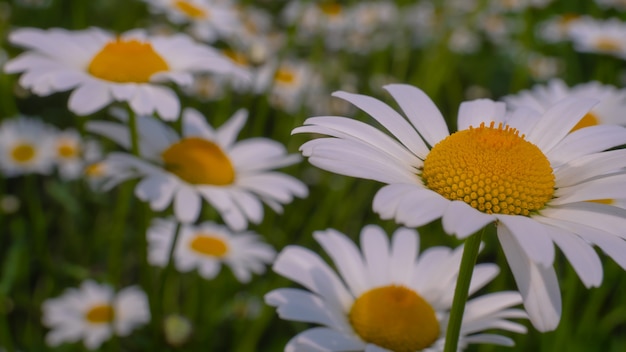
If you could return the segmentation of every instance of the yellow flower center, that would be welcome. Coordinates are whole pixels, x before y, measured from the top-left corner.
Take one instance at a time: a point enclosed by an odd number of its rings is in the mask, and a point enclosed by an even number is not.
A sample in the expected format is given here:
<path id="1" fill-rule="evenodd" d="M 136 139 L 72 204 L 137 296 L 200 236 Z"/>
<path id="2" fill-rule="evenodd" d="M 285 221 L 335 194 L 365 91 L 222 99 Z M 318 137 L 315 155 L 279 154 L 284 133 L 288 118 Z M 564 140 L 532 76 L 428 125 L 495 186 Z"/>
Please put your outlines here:
<path id="1" fill-rule="evenodd" d="M 228 250 L 228 246 L 221 238 L 207 234 L 197 234 L 195 238 L 191 242 L 190 246 L 194 251 L 207 256 L 222 257 L 227 254 Z"/>
<path id="2" fill-rule="evenodd" d="M 478 210 L 487 213 L 522 215 L 526 216 L 541 209 L 552 198 L 555 182 L 550 163 L 540 149 L 520 136 L 517 130 L 507 126 L 495 128 L 493 121 L 488 128 L 483 123 L 478 127 L 456 132 L 434 146 L 424 162 L 422 177 L 427 187 L 450 200 L 461 200 Z"/>
<path id="3" fill-rule="evenodd" d="M 14 161 L 18 163 L 27 163 L 31 161 L 35 158 L 36 154 L 36 149 L 30 144 L 25 143 L 23 144 L 19 144 L 13 148 L 11 152 L 11 156 Z"/>
<path id="4" fill-rule="evenodd" d="M 275 76 L 275 81 L 280 82 L 278 83 L 289 84 L 294 83 L 296 79 L 294 72 L 288 69 L 284 68 L 280 68 L 276 71 Z"/>
<path id="5" fill-rule="evenodd" d="M 99 177 L 104 175 L 105 171 L 105 167 L 103 163 L 99 162 L 98 163 L 94 163 L 89 165 L 85 167 L 84 172 L 86 176 L 91 177 Z"/>
<path id="6" fill-rule="evenodd" d="M 583 128 L 597 125 L 599 124 L 599 120 L 596 115 L 590 112 L 589 112 L 574 126 L 570 132 Z"/>
<path id="7" fill-rule="evenodd" d="M 341 6 L 337 3 L 333 2 L 327 2 L 325 3 L 317 5 L 322 12 L 323 13 L 328 16 L 339 16 L 342 10 Z"/>
<path id="8" fill-rule="evenodd" d="M 110 305 L 106 304 L 102 304 L 100 305 L 96 305 L 91 308 L 85 315 L 86 320 L 91 323 L 98 324 L 105 323 L 109 323 L 113 321 L 115 314 L 114 308 Z"/>
<path id="9" fill-rule="evenodd" d="M 173 6 L 186 15 L 192 18 L 197 19 L 207 18 L 208 14 L 205 10 L 186 1 L 182 0 L 175 0 Z"/>
<path id="10" fill-rule="evenodd" d="M 88 72 L 94 76 L 107 81 L 122 83 L 144 83 L 149 82 L 150 78 L 156 73 L 169 70 L 168 63 L 155 51 L 150 43 L 146 43 L 135 40 L 123 40 L 119 38 L 110 42 L 103 47 L 101 51 L 96 54 L 88 66 Z"/>
<path id="11" fill-rule="evenodd" d="M 68 143 L 62 143 L 58 145 L 57 150 L 57 154 L 62 158 L 66 158 L 68 159 L 77 157 L 79 153 L 78 148 L 72 143 L 66 142 Z"/>
<path id="12" fill-rule="evenodd" d="M 621 51 L 622 47 L 621 43 L 618 41 L 612 38 L 606 37 L 601 37 L 596 40 L 595 45 L 596 49 L 607 52 L 617 52 Z"/>
<path id="13" fill-rule="evenodd" d="M 410 289 L 400 286 L 391 285 L 377 288 L 368 291 L 361 295 L 354 303 L 349 313 L 349 320 L 356 333 L 365 341 L 396 352 L 412 352 L 421 350 L 433 344 L 439 336 L 440 327 L 433 308 L 420 296 Z"/>
<path id="14" fill-rule="evenodd" d="M 214 143 L 197 137 L 190 137 L 173 144 L 162 153 L 162 158 L 165 164 L 165 168 L 183 180 L 191 184 L 226 185 L 232 184 L 235 178 L 235 171 L 228 156 L 226 156 L 220 147 Z"/>
<path id="15" fill-rule="evenodd" d="M 226 56 L 232 60 L 232 61 L 241 66 L 247 66 L 250 64 L 249 63 L 245 55 L 239 52 L 229 49 L 227 49 L 222 52 L 226 55 Z"/>

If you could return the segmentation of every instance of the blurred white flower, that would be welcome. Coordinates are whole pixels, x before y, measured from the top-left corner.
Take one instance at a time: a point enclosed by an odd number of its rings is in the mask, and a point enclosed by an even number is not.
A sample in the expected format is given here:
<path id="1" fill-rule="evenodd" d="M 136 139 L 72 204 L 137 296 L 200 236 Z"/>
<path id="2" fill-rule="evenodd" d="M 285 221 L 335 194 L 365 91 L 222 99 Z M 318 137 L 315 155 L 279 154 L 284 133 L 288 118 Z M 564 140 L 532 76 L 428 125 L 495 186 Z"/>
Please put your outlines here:
<path id="1" fill-rule="evenodd" d="M 134 329 L 151 321 L 147 295 L 137 286 L 126 287 L 117 293 L 109 285 L 99 284 L 91 280 L 85 280 L 80 287 L 67 289 L 61 296 L 44 301 L 42 307 L 43 312 L 42 323 L 52 330 L 46 335 L 46 343 L 50 346 L 54 347 L 66 342 L 76 342 L 81 340 L 88 349 L 93 350 L 98 348 L 113 335 L 126 336 Z"/>
<path id="2" fill-rule="evenodd" d="M 0 125 L 0 170 L 5 176 L 9 177 L 18 176 L 31 173 L 48 174 L 52 172 L 54 161 L 54 139 L 57 133 L 56 129 L 37 119 L 22 116 L 4 120 Z"/>
<path id="3" fill-rule="evenodd" d="M 173 255 L 174 265 L 179 271 L 186 272 L 197 269 L 200 276 L 208 280 L 215 278 L 221 270 L 222 265 L 228 266 L 239 281 L 243 283 L 249 282 L 252 277 L 252 273 L 261 274 L 265 272 L 265 266 L 273 261 L 276 252 L 271 246 L 261 241 L 261 237 L 250 231 L 234 233 L 225 227 L 211 222 L 204 222 L 198 225 L 180 225 L 179 233 Z M 165 267 L 169 261 L 169 256 L 177 229 L 177 222 L 170 220 L 156 219 L 148 230 L 148 259 L 151 265 Z"/>

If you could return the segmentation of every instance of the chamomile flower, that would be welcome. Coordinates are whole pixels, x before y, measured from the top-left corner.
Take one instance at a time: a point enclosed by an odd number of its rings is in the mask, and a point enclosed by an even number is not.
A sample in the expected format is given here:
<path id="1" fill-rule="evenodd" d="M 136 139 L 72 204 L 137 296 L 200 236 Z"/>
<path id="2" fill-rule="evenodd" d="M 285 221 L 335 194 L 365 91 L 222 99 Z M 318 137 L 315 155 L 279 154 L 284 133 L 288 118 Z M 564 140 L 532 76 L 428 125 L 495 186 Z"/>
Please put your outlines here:
<path id="1" fill-rule="evenodd" d="M 23 72 L 19 81 L 22 86 L 42 96 L 61 91 L 73 90 L 68 103 L 69 109 L 79 115 L 88 115 L 116 101 L 127 102 L 136 114 L 151 114 L 155 112 L 165 120 L 177 120 L 180 110 L 180 102 L 175 93 L 163 83 L 172 82 L 179 85 L 188 85 L 192 83 L 193 74 L 197 72 L 208 72 L 220 74 L 248 75 L 212 47 L 195 43 L 187 36 L 180 34 L 172 36 L 149 37 L 143 30 L 134 30 L 116 36 L 99 28 L 93 28 L 77 31 L 70 31 L 58 28 L 46 30 L 31 28 L 23 28 L 13 31 L 9 36 L 10 43 L 30 49 L 9 62 L 3 67 L 7 73 Z"/>
<path id="2" fill-rule="evenodd" d="M 432 247 L 419 254 L 419 238 L 416 231 L 403 228 L 397 230 L 390 241 L 381 228 L 371 225 L 363 229 L 360 236 L 361 250 L 346 236 L 332 229 L 315 233 L 315 237 L 334 263 L 339 275 L 318 255 L 307 249 L 297 246 L 289 246 L 281 252 L 273 266 L 275 272 L 302 285 L 306 289 L 282 288 L 272 291 L 265 296 L 266 303 L 277 308 L 277 312 L 282 319 L 318 324 L 323 326 L 309 329 L 297 335 L 288 342 L 285 351 L 422 351 L 429 352 L 442 351 L 462 252 L 462 248 Z M 526 333 L 526 327 L 507 319 L 526 318 L 525 311 L 513 307 L 522 302 L 519 292 L 509 291 L 489 294 L 467 301 L 460 333 L 459 347 L 463 349 L 470 343 L 490 343 L 510 346 L 514 343 L 509 337 L 481 332 L 490 329 L 500 329 L 521 333 Z M 500 269 L 494 264 L 479 264 L 475 267 L 470 289 L 471 295 L 492 280 Z"/>
<path id="3" fill-rule="evenodd" d="M 150 7 L 151 12 L 156 13 L 165 13 L 168 18 L 172 23 L 184 25 L 189 23 L 191 35 L 205 42 L 214 42 L 218 39 L 230 36 L 234 33 L 241 24 L 236 7 L 231 3 L 222 1 L 192 0 L 144 0 Z"/>
<path id="4" fill-rule="evenodd" d="M 56 131 L 53 127 L 48 125 L 41 121 L 34 118 L 24 117 L 17 117 L 10 119 L 4 120 L 0 126 L 0 170 L 5 176 L 10 177 L 33 173 L 48 174 L 52 172 L 54 161 L 54 155 L 52 151 L 53 142 Z"/>
<path id="5" fill-rule="evenodd" d="M 96 349 L 113 335 L 126 336 L 134 329 L 151 321 L 147 295 L 136 286 L 127 287 L 116 293 L 111 286 L 99 284 L 91 280 L 86 280 L 77 288 L 67 289 L 61 296 L 44 301 L 42 308 L 43 312 L 42 323 L 52 330 L 46 335 L 46 343 L 50 346 L 57 346 L 65 342 L 75 342 L 82 340 L 85 346 L 91 350 Z"/>
<path id="6" fill-rule="evenodd" d="M 315 166 L 340 174 L 379 181 L 388 185 L 378 191 L 373 201 L 373 209 L 384 219 L 391 219 L 410 227 L 421 226 L 441 217 L 445 232 L 464 238 L 491 223 L 495 223 L 498 237 L 524 300 L 524 304 L 535 327 L 542 331 L 553 330 L 558 324 L 561 312 L 561 300 L 557 278 L 552 264 L 555 256 L 554 243 L 559 247 L 587 287 L 599 286 L 602 280 L 602 264 L 592 245 L 598 246 L 626 269 L 626 242 L 623 230 L 626 226 L 626 211 L 617 207 L 587 201 L 597 199 L 626 197 L 626 174 L 614 171 L 626 167 L 626 150 L 606 150 L 626 143 L 626 129 L 616 125 L 600 125 L 569 132 L 598 101 L 582 98 L 564 99 L 542 114 L 530 109 L 519 109 L 508 115 L 504 104 L 485 99 L 461 103 L 458 116 L 458 131 L 450 135 L 443 117 L 433 102 L 419 88 L 395 83 L 386 87 L 404 113 L 405 117 L 383 102 L 368 96 L 339 92 L 334 95 L 352 103 L 376 119 L 392 136 L 364 123 L 344 117 L 315 117 L 307 119 L 304 126 L 295 129 L 294 133 L 315 133 L 331 136 L 306 142 L 300 149 Z"/>
<path id="7" fill-rule="evenodd" d="M 101 149 L 98 143 L 92 140 L 84 140 L 76 130 L 72 129 L 65 129 L 67 130 L 57 132 L 54 138 L 54 142 L 53 146 L 55 154 L 55 160 L 60 177 L 64 180 L 73 180 L 81 177 L 85 172 L 85 165 L 91 160 L 101 157 Z"/>
<path id="8" fill-rule="evenodd" d="M 595 81 L 576 85 L 570 88 L 567 84 L 560 79 L 553 79 L 544 85 L 536 85 L 530 90 L 524 90 L 514 95 L 505 96 L 503 99 L 511 108 L 515 109 L 526 106 L 542 113 L 546 111 L 561 100 L 567 98 L 591 98 L 599 101 L 578 123 L 572 130 L 576 130 L 585 127 L 603 124 L 615 124 L 626 125 L 626 117 L 623 112 L 626 110 L 626 90 L 622 89 L 618 89 L 610 85 L 605 85 Z"/>
<path id="9" fill-rule="evenodd" d="M 171 203 L 177 219 L 182 222 L 193 222 L 199 217 L 203 198 L 218 211 L 227 225 L 234 230 L 244 230 L 249 222 L 258 223 L 263 219 L 263 202 L 277 212 L 282 212 L 282 204 L 291 202 L 294 197 L 305 197 L 308 191 L 305 185 L 293 177 L 271 170 L 293 164 L 300 160 L 299 155 L 288 155 L 284 146 L 277 142 L 266 138 L 254 138 L 237 142 L 235 138 L 247 120 L 247 110 L 239 110 L 223 125 L 217 130 L 210 126 L 202 114 L 192 109 L 185 109 L 183 113 L 182 136 L 159 120 L 146 116 L 138 116 L 139 145 L 140 157 L 124 153 L 112 153 L 104 161 L 118 173 L 107 175 L 108 179 L 102 186 L 107 189 L 130 178 L 141 178 L 134 192 L 141 199 L 150 203 L 151 208 L 156 211 L 165 210 Z M 87 124 L 87 130 L 111 139 L 123 147 L 130 149 L 130 138 L 125 124 L 100 121 L 92 121 Z"/>
<path id="10" fill-rule="evenodd" d="M 261 241 L 259 236 L 252 232 L 233 233 L 226 227 L 210 222 L 205 222 L 198 225 L 180 225 L 179 235 L 176 241 L 173 260 L 177 269 L 182 272 L 186 272 L 197 269 L 200 275 L 209 281 L 219 274 L 222 264 L 229 266 L 236 278 L 243 283 L 249 282 L 253 273 L 260 274 L 265 273 L 265 265 L 271 263 L 275 255 L 274 249 L 269 245 Z M 163 267 L 167 266 L 170 253 L 177 229 L 176 221 L 157 219 L 148 230 L 148 260 L 153 265 Z"/>
<path id="11" fill-rule="evenodd" d="M 574 47 L 577 51 L 612 55 L 626 60 L 626 23 L 616 18 L 605 20 L 598 20 L 588 17 L 584 17 L 572 24 L 569 29 L 570 39 L 574 42 Z"/>

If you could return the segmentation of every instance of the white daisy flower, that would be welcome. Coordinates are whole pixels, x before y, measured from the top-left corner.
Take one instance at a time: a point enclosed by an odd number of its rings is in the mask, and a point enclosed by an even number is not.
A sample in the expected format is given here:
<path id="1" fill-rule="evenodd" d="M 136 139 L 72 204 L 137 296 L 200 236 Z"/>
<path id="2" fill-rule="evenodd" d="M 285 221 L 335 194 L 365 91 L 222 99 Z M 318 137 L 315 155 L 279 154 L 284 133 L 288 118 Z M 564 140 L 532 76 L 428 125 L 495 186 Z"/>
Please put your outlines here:
<path id="1" fill-rule="evenodd" d="M 304 184 L 291 176 L 270 170 L 297 163 L 300 159 L 298 155 L 288 155 L 284 146 L 277 142 L 266 138 L 254 138 L 236 142 L 236 137 L 247 119 L 247 111 L 241 109 L 217 130 L 212 128 L 201 113 L 193 109 L 184 109 L 181 136 L 163 122 L 147 116 L 138 116 L 139 147 L 141 158 L 124 153 L 111 153 L 105 161 L 120 173 L 110 175 L 103 187 L 107 189 L 130 178 L 141 177 L 134 193 L 142 200 L 149 202 L 153 210 L 162 211 L 172 204 L 177 219 L 182 222 L 193 222 L 199 217 L 203 198 L 219 212 L 228 226 L 234 230 L 244 230 L 249 221 L 256 224 L 263 220 L 263 202 L 277 212 L 282 212 L 282 205 L 291 202 L 294 197 L 306 197 L 308 190 Z M 130 149 L 130 140 L 127 125 L 101 121 L 92 121 L 87 124 L 87 130 L 111 139 L 124 148 Z"/>
<path id="2" fill-rule="evenodd" d="M 258 69 L 255 79 L 254 86 L 255 93 L 267 93 L 270 104 L 287 112 L 295 113 L 313 97 L 319 92 L 322 86 L 322 81 L 320 75 L 315 72 L 312 66 L 307 62 L 294 59 L 288 59 L 281 62 L 269 62 Z"/>
<path id="3" fill-rule="evenodd" d="M 544 85 L 536 85 L 530 90 L 525 90 L 513 95 L 505 96 L 503 99 L 511 108 L 516 109 L 523 107 L 528 107 L 542 113 L 560 101 L 566 98 L 591 98 L 599 101 L 578 123 L 572 130 L 576 130 L 585 127 L 603 124 L 615 124 L 626 125 L 626 117 L 623 112 L 626 110 L 626 90 L 617 88 L 610 85 L 605 85 L 595 81 L 576 85 L 570 88 L 562 79 L 553 79 Z"/>
<path id="4" fill-rule="evenodd" d="M 19 117 L 5 120 L 0 124 L 0 170 L 5 176 L 9 177 L 18 176 L 31 173 L 48 174 L 52 172 L 54 161 L 54 156 L 52 147 L 54 138 L 57 131 L 52 126 L 48 125 L 37 119 L 25 117 Z"/>
<path id="5" fill-rule="evenodd" d="M 263 242 L 257 234 L 249 231 L 238 233 L 233 233 L 227 228 L 211 222 L 205 222 L 198 225 L 181 225 L 173 256 L 175 267 L 182 272 L 186 272 L 196 269 L 202 277 L 208 280 L 215 278 L 220 272 L 222 264 L 229 266 L 237 279 L 243 283 L 249 282 L 253 273 L 260 274 L 265 273 L 265 266 L 273 261 L 276 252 L 271 246 Z M 148 230 L 148 260 L 150 264 L 161 267 L 167 266 L 170 253 L 177 229 L 177 222 L 170 220 L 156 219 Z"/>
<path id="6" fill-rule="evenodd" d="M 109 285 L 99 284 L 91 280 L 85 280 L 77 290 L 77 288 L 68 289 L 59 297 L 46 300 L 42 306 L 43 313 L 42 322 L 52 330 L 46 335 L 46 343 L 50 346 L 57 346 L 65 342 L 75 342 L 82 340 L 85 346 L 91 350 L 96 349 L 114 334 L 120 336 L 128 336 L 133 329 L 150 321 L 150 313 L 147 295 L 137 286 L 126 287 L 116 294 Z"/>
<path id="7" fill-rule="evenodd" d="M 172 23 L 179 24 L 190 24 L 190 31 L 193 36 L 205 42 L 214 42 L 219 39 L 230 36 L 242 25 L 236 8 L 232 3 L 221 1 L 193 0 L 142 0 L 149 4 L 151 12 L 156 13 L 165 13 L 168 18 Z"/>
<path id="8" fill-rule="evenodd" d="M 297 246 L 289 246 L 280 253 L 273 267 L 275 272 L 304 286 L 307 290 L 291 288 L 276 289 L 265 295 L 266 304 L 277 307 L 277 312 L 282 319 L 318 324 L 323 326 L 308 329 L 292 338 L 285 348 L 285 352 L 308 351 L 420 351 L 429 352 L 442 351 L 462 253 L 462 246 L 454 250 L 446 247 L 429 248 L 419 255 L 419 238 L 416 231 L 403 228 L 396 230 L 390 242 L 382 229 L 371 224 L 363 229 L 360 236 L 361 250 L 346 236 L 332 229 L 315 233 L 315 237 L 334 263 L 339 275 L 318 255 L 307 249 Z M 505 336 L 482 333 L 486 329 L 501 329 L 525 334 L 527 328 L 507 319 L 526 318 L 526 313 L 520 309 L 510 308 L 522 302 L 519 292 L 509 291 L 489 294 L 467 301 L 460 332 L 459 349 L 473 343 L 489 343 L 512 346 L 514 341 Z M 496 264 L 478 264 L 474 269 L 470 290 L 470 295 L 483 287 L 500 272 Z"/>
<path id="9" fill-rule="evenodd" d="M 568 14 L 557 15 L 553 16 L 538 24 L 536 31 L 538 36 L 547 42 L 554 43 L 562 42 L 569 39 L 569 32 L 571 25 L 581 18 L 581 16 L 573 13 L 566 13 Z"/>
<path id="10" fill-rule="evenodd" d="M 572 24 L 569 29 L 570 39 L 574 42 L 574 47 L 577 51 L 612 55 L 626 60 L 626 23 L 616 18 L 605 20 L 599 20 L 589 17 L 584 17 Z"/>
<path id="11" fill-rule="evenodd" d="M 75 89 L 69 97 L 68 109 L 79 115 L 89 115 L 115 101 L 127 102 L 136 114 L 151 114 L 156 112 L 165 120 L 177 120 L 180 110 L 180 103 L 175 93 L 163 84 L 171 81 L 179 85 L 190 85 L 194 72 L 207 72 L 247 76 L 248 75 L 213 48 L 195 43 L 187 36 L 180 34 L 167 37 L 150 37 L 140 30 L 135 30 L 116 36 L 99 28 L 93 28 L 77 31 L 70 31 L 58 28 L 46 30 L 31 28 L 14 30 L 9 36 L 10 43 L 31 49 L 7 63 L 4 68 L 7 73 L 23 72 L 19 81 L 22 86 L 31 90 L 38 95 L 48 95 L 55 92 Z"/>
<path id="12" fill-rule="evenodd" d="M 85 172 L 85 165 L 88 161 L 101 156 L 101 150 L 99 144 L 92 140 L 84 140 L 76 130 L 72 129 L 67 129 L 57 133 L 54 139 L 54 145 L 55 159 L 60 177 L 64 180 L 73 180 L 81 177 Z M 90 172 L 96 170 L 92 168 Z"/>
<path id="13" fill-rule="evenodd" d="M 511 114 L 505 114 L 505 104 L 485 99 L 461 103 L 458 116 L 458 132 L 450 134 L 443 117 L 433 102 L 419 89 L 410 85 L 395 84 L 385 86 L 399 105 L 406 117 L 376 98 L 338 91 L 334 95 L 350 102 L 369 114 L 391 133 L 392 137 L 370 125 L 344 117 L 315 117 L 307 119 L 304 126 L 295 129 L 294 133 L 316 133 L 336 137 L 316 139 L 304 144 L 300 149 L 312 164 L 335 173 L 379 181 L 388 184 L 376 193 L 372 208 L 384 219 L 391 219 L 410 227 L 421 226 L 441 217 L 445 232 L 464 238 L 491 223 L 496 223 L 499 239 L 524 300 L 525 306 L 535 327 L 542 331 L 552 330 L 558 325 L 561 311 L 561 298 L 553 264 L 555 255 L 554 244 L 559 247 L 587 287 L 599 286 L 602 280 L 602 265 L 591 245 L 596 245 L 626 269 L 626 212 L 616 207 L 586 201 L 597 199 L 626 197 L 626 174 L 612 172 L 626 166 L 626 150 L 606 150 L 626 143 L 626 128 L 614 125 L 600 125 L 569 132 L 597 101 L 583 98 L 564 99 L 541 115 L 532 109 L 519 109 Z"/>

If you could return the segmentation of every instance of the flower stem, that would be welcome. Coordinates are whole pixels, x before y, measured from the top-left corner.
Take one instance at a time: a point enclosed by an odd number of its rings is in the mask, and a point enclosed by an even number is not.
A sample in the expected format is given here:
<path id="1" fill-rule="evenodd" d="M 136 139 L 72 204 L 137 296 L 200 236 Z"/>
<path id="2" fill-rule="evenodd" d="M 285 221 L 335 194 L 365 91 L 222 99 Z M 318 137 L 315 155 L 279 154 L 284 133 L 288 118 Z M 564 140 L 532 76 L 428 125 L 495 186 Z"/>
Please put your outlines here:
<path id="1" fill-rule="evenodd" d="M 173 269 L 174 261 L 174 255 L 179 236 L 181 231 L 182 227 L 181 223 L 177 223 L 175 228 L 174 235 L 168 255 L 168 260 L 166 266 L 162 272 L 161 275 L 158 292 L 159 296 L 156 301 L 157 313 L 157 318 L 159 322 L 163 320 L 163 310 L 165 306 L 165 289 L 168 277 Z"/>
<path id="2" fill-rule="evenodd" d="M 446 336 L 444 352 L 456 352 L 457 349 L 465 306 L 469 293 L 469 288 L 474 268 L 477 258 L 480 246 L 482 235 L 484 234 L 486 227 L 470 236 L 465 243 L 458 276 L 451 310 L 449 318 Z"/>

